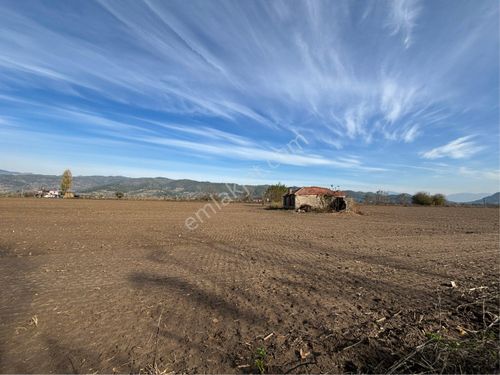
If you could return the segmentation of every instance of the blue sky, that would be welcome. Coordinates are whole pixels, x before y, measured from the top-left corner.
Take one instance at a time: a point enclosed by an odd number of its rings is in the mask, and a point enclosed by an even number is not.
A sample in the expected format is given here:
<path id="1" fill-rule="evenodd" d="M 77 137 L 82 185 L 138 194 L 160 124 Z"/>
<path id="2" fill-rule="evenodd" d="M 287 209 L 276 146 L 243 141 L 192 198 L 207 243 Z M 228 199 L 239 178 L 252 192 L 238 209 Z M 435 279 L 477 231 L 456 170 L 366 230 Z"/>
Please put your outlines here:
<path id="1" fill-rule="evenodd" d="M 499 4 L 498 0 L 471 1 L 149 1 L 1 1 L 0 6 L 0 169 L 59 174 L 67 167 L 77 174 L 152 176 L 255 184 L 277 182 L 298 185 L 337 185 L 344 189 L 447 192 L 493 192 L 499 190 Z"/>

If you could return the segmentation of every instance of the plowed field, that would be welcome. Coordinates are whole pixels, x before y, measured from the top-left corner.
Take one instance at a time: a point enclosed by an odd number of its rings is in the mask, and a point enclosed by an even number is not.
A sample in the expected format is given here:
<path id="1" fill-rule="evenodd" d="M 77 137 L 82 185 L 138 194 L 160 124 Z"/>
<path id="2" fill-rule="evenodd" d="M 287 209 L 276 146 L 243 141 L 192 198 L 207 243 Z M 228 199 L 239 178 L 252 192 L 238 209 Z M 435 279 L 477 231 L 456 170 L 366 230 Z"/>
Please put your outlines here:
<path id="1" fill-rule="evenodd" d="M 205 203 L 149 201 L 117 201 L 0 199 L 0 371 L 4 373 L 138 372 L 151 370 L 152 365 L 165 371 L 244 373 L 259 371 L 260 362 L 268 372 L 384 372 L 429 338 L 433 332 L 458 339 L 485 322 L 463 319 L 459 306 L 475 300 L 478 292 L 497 287 L 499 267 L 499 210 L 483 208 L 360 207 L 364 215 L 303 213 L 264 209 L 259 205 L 231 204 L 200 215 L 203 221 L 196 230 L 187 230 L 185 220 L 196 213 Z M 491 367 L 499 359 L 490 359 Z"/>

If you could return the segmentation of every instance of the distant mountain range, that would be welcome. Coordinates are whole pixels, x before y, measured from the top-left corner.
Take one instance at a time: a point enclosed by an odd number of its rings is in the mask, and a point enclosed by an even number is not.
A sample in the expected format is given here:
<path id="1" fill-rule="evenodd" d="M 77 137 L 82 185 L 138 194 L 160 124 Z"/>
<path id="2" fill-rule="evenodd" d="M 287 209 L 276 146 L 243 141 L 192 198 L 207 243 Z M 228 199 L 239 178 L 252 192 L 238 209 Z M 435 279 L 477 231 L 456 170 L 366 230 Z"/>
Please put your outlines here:
<path id="1" fill-rule="evenodd" d="M 12 175 L 21 174 L 21 173 L 9 171 L 3 170 L 0 169 L 0 175 Z"/>
<path id="2" fill-rule="evenodd" d="M 85 195 L 100 196 L 114 196 L 116 192 L 121 192 L 128 196 L 148 198 L 174 197 L 181 198 L 195 198 L 210 194 L 230 193 L 228 187 L 242 195 L 246 194 L 243 185 L 194 181 L 186 179 L 178 180 L 160 177 L 152 178 L 133 178 L 121 176 L 74 176 L 72 191 Z M 21 174 L 13 172 L 0 171 L 0 194 L 35 191 L 42 189 L 57 189 L 60 185 L 61 176 L 34 174 Z M 256 186 L 247 186 L 249 193 L 254 196 L 261 196 L 269 185 L 258 185 Z"/>
<path id="3" fill-rule="evenodd" d="M 187 179 L 177 180 L 162 177 L 150 178 L 133 178 L 121 176 L 74 176 L 73 181 L 73 191 L 82 195 L 109 197 L 114 197 L 116 192 L 121 192 L 130 197 L 145 198 L 174 198 L 189 199 L 198 198 L 212 194 L 219 194 L 230 193 L 228 186 L 240 196 L 245 195 L 247 189 L 252 197 L 261 197 L 269 185 L 246 185 L 232 184 L 205 182 L 201 182 Z M 44 188 L 50 190 L 59 188 L 61 176 L 19 173 L 0 170 L 0 194 L 13 194 L 37 191 Z M 387 194 L 380 196 L 375 193 L 356 191 L 345 191 L 349 196 L 360 202 L 368 201 L 373 202 L 383 201 L 389 203 L 411 203 L 411 196 L 407 194 Z"/>
<path id="4" fill-rule="evenodd" d="M 486 204 L 485 203 L 489 205 L 500 205 L 500 192 L 498 192 L 496 193 L 491 195 L 468 203 L 478 205 Z"/>
<path id="5" fill-rule="evenodd" d="M 172 198 L 189 199 L 198 198 L 212 194 L 219 194 L 230 193 L 228 186 L 240 196 L 245 195 L 246 189 L 254 197 L 261 197 L 269 185 L 248 185 L 244 187 L 238 184 L 203 182 L 186 179 L 176 180 L 162 177 L 148 178 L 135 178 L 120 176 L 74 176 L 73 181 L 73 190 L 77 193 L 91 196 L 114 197 L 116 192 L 121 192 L 130 197 L 145 198 Z M 13 172 L 0 169 L 0 194 L 11 194 L 34 191 L 42 189 L 57 189 L 60 184 L 61 176 Z M 371 192 L 353 191 L 347 190 L 346 194 L 358 202 L 367 202 L 374 203 L 378 202 L 411 204 L 411 194 L 400 194 L 391 192 L 383 195 Z M 485 198 L 487 204 L 499 204 L 499 192 Z M 483 204 L 482 196 L 479 198 L 471 193 L 472 198 L 470 204 Z M 448 200 L 456 199 L 453 194 Z M 469 193 L 462 193 L 463 197 Z"/>
<path id="6" fill-rule="evenodd" d="M 465 193 L 459 193 L 451 194 L 447 195 L 447 200 L 454 202 L 461 203 L 470 202 L 481 199 L 490 195 L 489 193 L 469 193 L 463 192 Z"/>

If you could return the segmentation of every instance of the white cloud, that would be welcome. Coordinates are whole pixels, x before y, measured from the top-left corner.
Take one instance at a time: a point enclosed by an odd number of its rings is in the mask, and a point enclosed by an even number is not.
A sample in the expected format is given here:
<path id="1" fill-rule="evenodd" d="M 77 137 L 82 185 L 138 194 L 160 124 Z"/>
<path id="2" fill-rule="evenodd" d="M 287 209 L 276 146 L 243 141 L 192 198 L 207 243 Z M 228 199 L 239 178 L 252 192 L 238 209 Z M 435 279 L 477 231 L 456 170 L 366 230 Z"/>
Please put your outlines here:
<path id="1" fill-rule="evenodd" d="M 357 3 L 348 1 L 320 2 L 255 1 L 238 4 L 223 1 L 215 6 L 212 2 L 105 1 L 87 2 L 76 9 L 69 6 L 63 11 L 34 3 L 29 8 L 7 4 L 0 14 L 2 29 L 0 36 L 0 102 L 6 103 L 2 117 L 17 114 L 20 128 L 40 127 L 40 131 L 73 134 L 84 137 L 123 139 L 130 145 L 136 144 L 146 156 L 149 149 L 167 154 L 170 148 L 186 158 L 199 153 L 215 162 L 226 157 L 235 160 L 270 160 L 292 165 L 324 166 L 332 164 L 357 170 L 377 170 L 360 162 L 387 165 L 386 152 L 400 154 L 409 165 L 419 158 L 413 141 L 431 131 L 437 131 L 449 140 L 453 134 L 497 134 L 497 126 L 491 126 L 491 97 L 475 94 L 486 91 L 484 77 L 498 70 L 497 60 L 488 58 L 497 49 L 498 4 L 481 5 L 464 3 L 459 7 L 447 8 L 445 3 L 413 0 Z M 465 137 L 420 154 L 425 159 L 466 158 L 481 149 L 472 138 Z M 284 144 L 294 131 L 307 135 L 309 142 L 300 155 L 277 155 L 269 147 Z M 142 136 L 170 142 L 169 147 L 140 141 Z M 467 114 L 478 125 L 471 131 L 470 120 L 463 117 L 463 108 L 471 108 Z M 436 22 L 433 11 L 449 15 Z M 353 152 L 363 156 L 358 161 L 344 154 Z M 486 56 L 480 64 L 472 64 L 474 56 Z M 455 23 L 455 19 L 464 19 L 465 25 Z M 40 106 L 44 103 L 54 108 L 47 110 Z"/>
<path id="2" fill-rule="evenodd" d="M 418 0 L 392 0 L 389 5 L 390 7 L 387 25 L 391 30 L 392 35 L 402 34 L 403 42 L 405 48 L 409 48 L 413 40 L 413 30 L 416 24 L 416 20 L 421 11 L 420 5 Z"/>
<path id="3" fill-rule="evenodd" d="M 405 143 L 409 143 L 414 141 L 419 134 L 419 126 L 417 125 L 413 125 L 404 131 L 402 137 Z"/>
<path id="4" fill-rule="evenodd" d="M 428 111 L 435 111 L 442 95 L 423 90 L 428 83 L 417 71 L 397 62 L 402 61 L 399 48 L 394 48 L 393 38 L 386 36 L 390 42 L 384 49 L 384 57 L 345 40 L 344 35 L 360 32 L 344 20 L 357 8 L 347 3 L 298 3 L 295 10 L 288 2 L 270 4 L 256 2 L 234 7 L 231 3 L 217 9 L 206 2 L 183 5 L 150 1 L 145 3 L 100 1 L 95 15 L 83 18 L 81 27 L 75 33 L 70 24 L 58 24 L 57 12 L 47 12 L 47 22 L 38 22 L 36 18 L 10 11 L 0 18 L 8 32 L 0 40 L 3 56 L 0 60 L 0 67 L 8 71 L 10 76 L 27 85 L 43 81 L 43 87 L 63 88 L 67 94 L 72 86 L 84 86 L 114 101 L 173 114 L 215 118 L 225 122 L 233 122 L 236 134 L 239 126 L 256 128 L 252 135 L 260 136 L 263 132 L 256 125 L 269 129 L 268 138 L 283 130 L 303 130 L 298 124 L 307 120 L 315 124 L 317 139 L 339 149 L 353 140 L 369 143 L 383 137 L 388 140 L 411 142 L 416 133 L 405 132 L 406 117 L 413 116 L 412 122 L 422 124 L 418 132 L 424 132 L 429 122 L 423 121 Z M 390 3 L 389 19 L 385 21 L 392 34 L 402 34 L 408 47 L 421 8 L 416 0 L 396 0 Z M 362 9 L 362 18 L 373 14 L 373 20 L 365 19 L 363 27 L 378 29 L 386 14 L 378 14 L 375 6 L 367 5 L 367 9 Z M 359 57 L 360 53 L 374 55 L 368 71 Z M 87 32 L 106 24 L 106 33 L 99 34 Z M 378 128 L 371 125 L 377 121 L 382 122 Z M 303 13 L 305 17 L 291 17 Z M 388 64 L 389 57 L 395 62 Z"/>
<path id="5" fill-rule="evenodd" d="M 460 167 L 459 170 L 459 174 L 463 176 L 482 179 L 486 179 L 495 181 L 500 182 L 500 170 L 481 170 L 471 169 L 467 167 Z"/>
<path id="6" fill-rule="evenodd" d="M 381 111 L 388 122 L 393 123 L 409 111 L 413 109 L 417 95 L 417 90 L 413 87 L 409 87 L 401 84 L 401 81 L 388 80 L 382 83 Z"/>
<path id="7" fill-rule="evenodd" d="M 465 136 L 454 140 L 442 146 L 427 151 L 420 154 L 423 158 L 428 159 L 435 159 L 447 157 L 449 158 L 456 159 L 466 158 L 471 156 L 483 149 L 483 146 L 479 146 L 474 142 L 470 140 L 475 136 Z"/>
<path id="8" fill-rule="evenodd" d="M 166 137 L 140 137 L 135 139 L 139 141 L 160 145 L 171 146 L 185 149 L 204 154 L 209 154 L 245 160 L 279 163 L 280 164 L 300 166 L 343 166 L 343 163 L 317 155 L 305 155 L 264 149 L 256 146 L 250 147 L 231 145 L 231 146 L 220 144 L 207 144 L 196 142 L 165 138 Z"/>
<path id="9" fill-rule="evenodd" d="M 348 137 L 353 138 L 357 135 L 362 135 L 364 132 L 365 125 L 368 114 L 367 107 L 362 104 L 358 106 L 351 108 L 347 110 L 344 116 L 344 126 Z"/>

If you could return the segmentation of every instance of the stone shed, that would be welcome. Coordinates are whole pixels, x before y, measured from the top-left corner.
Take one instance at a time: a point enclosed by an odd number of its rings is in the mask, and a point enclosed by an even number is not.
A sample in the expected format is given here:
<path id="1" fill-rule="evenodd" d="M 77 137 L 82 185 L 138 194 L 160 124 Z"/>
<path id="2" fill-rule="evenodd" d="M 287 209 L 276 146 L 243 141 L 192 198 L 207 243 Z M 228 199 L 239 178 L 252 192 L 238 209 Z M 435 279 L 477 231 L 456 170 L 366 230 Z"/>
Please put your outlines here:
<path id="1" fill-rule="evenodd" d="M 306 211 L 313 210 L 323 210 L 342 211 L 347 209 L 348 201 L 344 192 L 325 188 L 312 186 L 313 187 L 303 187 L 295 190 L 291 189 L 285 194 L 283 196 L 283 207 L 286 209 L 302 209 Z"/>

